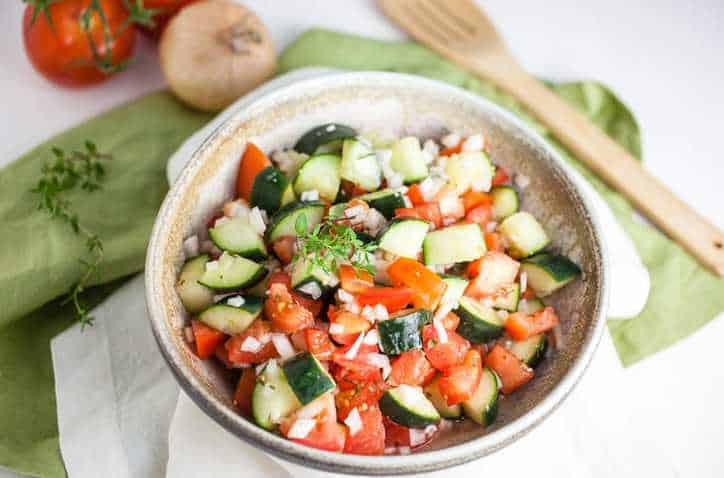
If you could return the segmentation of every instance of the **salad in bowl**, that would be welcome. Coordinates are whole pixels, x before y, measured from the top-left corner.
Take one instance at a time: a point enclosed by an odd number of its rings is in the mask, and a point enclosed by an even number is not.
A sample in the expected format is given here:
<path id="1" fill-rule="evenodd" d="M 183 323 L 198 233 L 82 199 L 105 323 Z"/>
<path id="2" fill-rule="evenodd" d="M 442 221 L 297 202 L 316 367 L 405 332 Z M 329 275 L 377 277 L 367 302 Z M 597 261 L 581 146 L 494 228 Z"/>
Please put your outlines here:
<path id="1" fill-rule="evenodd" d="M 435 440 L 445 429 L 464 419 L 486 428 L 495 422 L 498 404 L 533 380 L 537 365 L 555 358 L 561 345 L 558 312 L 545 299 L 581 276 L 581 270 L 571 259 L 549 250 L 549 235 L 534 215 L 520 208 L 528 179 L 491 162 L 485 134 L 387 138 L 359 132 L 343 124 L 327 123 L 305 132 L 292 148 L 265 152 L 249 141 L 239 161 L 236 193 L 208 219 L 207 228 L 184 239 L 185 260 L 175 288 L 190 318 L 184 337 L 200 359 L 216 360 L 229 370 L 236 384 L 233 403 L 239 413 L 271 433 L 317 449 L 359 455 L 406 454 Z"/>

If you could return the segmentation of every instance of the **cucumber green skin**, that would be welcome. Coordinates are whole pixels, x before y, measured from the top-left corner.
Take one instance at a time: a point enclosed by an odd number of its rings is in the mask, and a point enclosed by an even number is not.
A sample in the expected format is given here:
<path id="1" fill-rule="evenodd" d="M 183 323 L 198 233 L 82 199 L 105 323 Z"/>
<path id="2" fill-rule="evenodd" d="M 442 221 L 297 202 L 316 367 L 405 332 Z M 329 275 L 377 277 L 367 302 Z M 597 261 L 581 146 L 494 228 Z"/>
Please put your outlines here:
<path id="1" fill-rule="evenodd" d="M 335 382 L 313 354 L 304 352 L 288 360 L 283 366 L 284 373 L 291 388 L 301 403 L 305 405 L 327 392 L 333 390 L 336 386 Z"/>
<path id="2" fill-rule="evenodd" d="M 383 352 L 388 355 L 398 355 L 405 351 L 417 348 L 422 348 L 422 340 L 420 331 L 423 326 L 431 322 L 432 315 L 430 311 L 425 309 L 416 309 L 418 310 L 406 311 L 405 313 L 381 322 L 377 324 L 380 346 Z"/>
<path id="3" fill-rule="evenodd" d="M 295 201 L 284 206 L 277 211 L 272 217 L 270 221 L 270 226 L 266 232 L 265 239 L 268 244 L 285 235 L 291 235 L 296 236 L 294 229 L 296 218 L 300 212 L 306 210 L 306 208 L 313 208 L 323 213 L 326 204 L 320 201 Z M 307 214 L 308 224 L 309 231 L 319 223 L 311 220 Z M 290 231 L 284 231 L 280 231 L 282 225 L 285 226 L 290 219 Z M 289 234 L 284 233 L 289 232 Z"/>
<path id="4" fill-rule="evenodd" d="M 369 206 L 377 210 L 387 219 L 391 219 L 395 214 L 395 209 L 406 207 L 404 197 L 401 191 L 397 190 L 384 190 L 361 195 L 358 199 L 368 202 Z"/>
<path id="5" fill-rule="evenodd" d="M 278 210 L 282 203 L 282 199 L 288 186 L 289 182 L 284 173 L 278 169 L 270 166 L 260 172 L 255 179 L 252 188 L 250 202 L 252 206 L 258 206 L 260 209 L 264 209 L 268 214 L 272 214 Z"/>
<path id="6" fill-rule="evenodd" d="M 429 425 L 438 423 L 440 420 L 440 415 L 436 413 L 434 416 L 421 415 L 412 411 L 407 408 L 396 399 L 389 389 L 384 393 L 379 402 L 381 412 L 397 424 L 411 428 L 423 428 Z"/>
<path id="7" fill-rule="evenodd" d="M 464 293 L 469 281 L 461 277 L 453 275 L 441 275 L 443 281 L 447 284 L 447 288 L 440 303 L 457 303 Z"/>
<path id="8" fill-rule="evenodd" d="M 471 405 L 470 401 L 463 402 L 462 406 L 463 410 L 468 417 L 477 423 L 483 426 L 489 426 L 495 421 L 498 411 L 498 406 L 499 392 L 497 388 L 497 378 L 493 372 L 488 367 L 484 367 L 482 380 L 494 380 L 496 384 L 495 386 L 495 390 L 487 402 L 482 410 L 472 406 Z"/>
<path id="9" fill-rule="evenodd" d="M 503 331 L 503 326 L 489 322 L 476 315 L 463 306 L 460 306 L 454 311 L 461 319 L 457 329 L 457 333 L 468 340 L 474 343 L 484 343 L 499 337 Z"/>
<path id="10" fill-rule="evenodd" d="M 340 168 L 341 158 L 334 154 L 322 154 L 310 157 L 299 168 L 293 182 L 294 191 L 301 196 L 302 192 L 314 189 L 318 191 L 321 198 L 330 202 L 335 201 L 341 186 Z M 333 185 L 320 184 L 319 179 L 320 178 L 319 169 L 320 165 L 324 166 L 325 173 L 329 173 L 333 180 Z M 325 186 L 332 186 L 327 190 Z"/>
<path id="11" fill-rule="evenodd" d="M 301 153 L 312 155 L 316 153 L 318 148 L 334 141 L 339 141 L 358 136 L 357 131 L 350 127 L 345 125 L 333 123 L 328 123 L 313 128 L 302 135 L 295 145 L 293 149 Z M 332 131 L 326 131 L 331 124 L 336 128 Z"/>
<path id="12" fill-rule="evenodd" d="M 381 249 L 386 250 L 385 243 L 385 238 L 386 234 L 390 233 L 394 233 L 394 229 L 401 226 L 407 222 L 417 222 L 426 224 L 429 228 L 429 223 L 421 219 L 409 218 L 398 218 L 391 221 L 379 232 L 376 238 L 377 243 L 379 244 Z M 419 242 L 419 246 L 417 249 L 417 254 L 422 249 L 422 245 L 424 241 L 424 236 L 421 236 Z M 397 251 L 389 251 L 393 253 L 397 253 L 400 255 Z M 414 256 L 404 256 L 407 257 L 416 257 Z M 409 234 L 407 237 L 409 238 Z"/>
<path id="13" fill-rule="evenodd" d="M 201 255 L 190 259 L 182 266 L 176 286 L 177 292 L 184 306 L 188 312 L 192 314 L 200 312 L 213 303 L 214 293 L 211 289 L 199 283 L 198 280 L 203 276 L 205 265 L 209 260 L 209 255 Z"/>
<path id="14" fill-rule="evenodd" d="M 516 283 L 512 285 L 507 294 L 497 297 L 493 303 L 493 307 L 497 309 L 502 309 L 506 310 L 510 312 L 514 312 L 518 310 L 518 306 L 520 299 L 520 284 Z"/>
<path id="15" fill-rule="evenodd" d="M 217 228 L 213 227 L 208 230 L 210 240 L 220 249 L 255 261 L 262 261 L 268 257 L 268 253 L 263 240 L 257 236 L 258 239 L 255 244 L 250 247 L 242 249 L 240 248 L 232 247 L 223 239 L 222 235 L 218 232 Z"/>
<path id="16" fill-rule="evenodd" d="M 519 210 L 519 200 L 517 192 L 510 186 L 496 186 L 492 188 L 491 193 L 493 201 L 493 209 L 494 219 L 497 221 L 501 220 L 513 214 Z M 507 200 L 512 199 L 511 204 L 507 204 Z"/>
<path id="17" fill-rule="evenodd" d="M 227 304 L 226 299 L 210 306 L 199 314 L 197 319 L 209 326 L 230 335 L 240 334 L 261 314 L 262 302 L 260 298 L 250 296 L 245 298 L 246 302 L 243 306 L 239 307 L 232 306 Z M 225 314 L 221 322 L 216 322 L 213 316 L 220 313 Z"/>
<path id="18" fill-rule="evenodd" d="M 543 296 L 548 295 L 569 283 L 581 274 L 581 269 L 574 263 L 564 256 L 551 253 L 542 253 L 528 258 L 523 261 L 521 265 L 521 270 L 527 272 L 529 277 L 529 284 L 539 295 Z M 548 280 L 543 283 L 538 283 L 538 275 L 534 272 L 543 272 Z M 530 281 L 531 277 L 534 281 Z"/>
<path id="19" fill-rule="evenodd" d="M 434 405 L 441 417 L 455 419 L 460 418 L 462 414 L 462 407 L 459 403 L 451 406 L 447 404 L 446 400 L 439 391 L 438 384 L 439 376 L 438 376 L 422 389 L 429 401 Z"/>
<path id="20" fill-rule="evenodd" d="M 292 413 L 301 406 L 293 391 L 290 387 L 282 370 L 278 370 L 277 375 L 270 378 L 268 372 L 263 372 L 257 379 L 252 395 L 252 414 L 257 424 L 261 427 L 268 430 L 272 430 L 276 428 L 276 424 L 269 420 L 268 412 L 271 404 L 279 406 L 279 412 L 281 417 L 285 417 Z M 265 379 L 268 379 L 269 388 L 265 386 Z"/>
<path id="21" fill-rule="evenodd" d="M 199 279 L 199 283 L 215 291 L 222 292 L 231 292 L 240 289 L 251 288 L 266 277 L 268 272 L 266 268 L 260 266 L 254 275 L 249 278 L 245 281 L 224 286 L 216 286 L 212 284 L 203 282 Z"/>
<path id="22" fill-rule="evenodd" d="M 528 365 L 529 367 L 533 368 L 540 364 L 545 355 L 548 345 L 548 340 L 546 334 L 541 334 L 538 342 L 532 353 L 526 357 L 522 357 L 518 356 L 518 358 Z"/>

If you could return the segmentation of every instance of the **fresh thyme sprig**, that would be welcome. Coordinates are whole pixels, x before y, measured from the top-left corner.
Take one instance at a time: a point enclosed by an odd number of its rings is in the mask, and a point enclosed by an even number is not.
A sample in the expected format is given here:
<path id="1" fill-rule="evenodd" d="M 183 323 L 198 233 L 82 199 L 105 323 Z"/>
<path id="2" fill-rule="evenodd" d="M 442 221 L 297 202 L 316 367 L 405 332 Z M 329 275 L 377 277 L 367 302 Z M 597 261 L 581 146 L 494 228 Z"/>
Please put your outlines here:
<path id="1" fill-rule="evenodd" d="M 310 270 L 316 266 L 328 273 L 335 273 L 338 263 L 350 262 L 353 267 L 375 274 L 374 265 L 370 258 L 371 253 L 378 247 L 375 243 L 365 243 L 358 238 L 356 232 L 347 225 L 328 219 L 309 230 L 306 215 L 302 214 L 296 219 L 295 228 L 298 238 L 298 251 L 294 258 L 295 262 L 301 258 L 306 258 Z"/>
<path id="2" fill-rule="evenodd" d="M 72 210 L 70 201 L 65 198 L 63 194 L 78 188 L 91 193 L 100 188 L 105 171 L 102 161 L 112 159 L 110 155 L 100 153 L 92 142 L 86 140 L 85 151 L 75 151 L 68 153 L 58 148 L 52 148 L 53 159 L 46 162 L 41 169 L 42 174 L 32 192 L 39 195 L 38 209 L 46 211 L 50 217 L 67 223 L 75 233 L 85 238 L 86 249 L 91 256 L 91 260 L 79 259 L 85 270 L 80 279 L 71 289 L 63 303 L 73 302 L 81 327 L 92 324 L 94 319 L 80 299 L 80 295 L 85 289 L 102 261 L 104 253 L 102 242 L 98 235 L 89 230 L 80 223 L 77 213 Z"/>

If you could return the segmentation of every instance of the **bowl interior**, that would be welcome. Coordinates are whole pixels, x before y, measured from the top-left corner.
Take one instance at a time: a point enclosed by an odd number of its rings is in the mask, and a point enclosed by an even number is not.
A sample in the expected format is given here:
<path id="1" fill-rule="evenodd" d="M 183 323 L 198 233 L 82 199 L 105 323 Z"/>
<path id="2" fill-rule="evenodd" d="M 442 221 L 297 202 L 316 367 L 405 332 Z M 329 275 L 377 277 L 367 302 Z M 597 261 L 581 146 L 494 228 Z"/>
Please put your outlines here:
<path id="1" fill-rule="evenodd" d="M 198 150 L 167 197 L 154 227 L 147 264 L 147 298 L 153 329 L 161 349 L 183 388 L 204 411 L 234 434 L 266 450 L 296 462 L 336 471 L 381 474 L 423 471 L 456 464 L 487 454 L 509 443 L 547 415 L 569 391 L 584 370 L 602 330 L 605 293 L 602 247 L 596 233 L 595 222 L 583 199 L 552 152 L 527 128 L 492 104 L 454 88 L 420 78 L 380 73 L 358 73 L 315 79 L 284 88 L 260 100 L 222 126 Z M 205 224 L 211 213 L 232 196 L 240 155 L 249 139 L 267 152 L 292 146 L 299 136 L 312 127 L 331 120 L 384 136 L 414 135 L 421 137 L 438 137 L 450 130 L 466 135 L 482 132 L 489 142 L 493 161 L 523 177 L 522 208 L 535 214 L 551 236 L 554 249 L 572 258 L 585 271 L 582 278 L 549 299 L 561 316 L 562 346 L 536 370 L 536 378 L 525 388 L 501 401 L 498 419 L 487 430 L 468 422 L 410 456 L 361 457 L 326 453 L 299 446 L 260 429 L 235 413 L 231 404 L 235 376 L 212 361 L 199 361 L 184 340 L 183 329 L 189 319 L 173 287 L 183 259 L 182 240 L 192 234 L 204 235 Z"/>

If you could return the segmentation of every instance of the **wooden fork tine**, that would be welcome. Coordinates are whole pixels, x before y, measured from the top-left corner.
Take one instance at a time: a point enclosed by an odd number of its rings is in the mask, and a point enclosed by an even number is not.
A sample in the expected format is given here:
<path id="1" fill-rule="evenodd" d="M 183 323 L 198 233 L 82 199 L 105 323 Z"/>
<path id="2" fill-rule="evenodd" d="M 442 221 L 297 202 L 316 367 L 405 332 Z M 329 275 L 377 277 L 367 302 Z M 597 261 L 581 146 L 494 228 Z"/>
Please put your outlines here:
<path id="1" fill-rule="evenodd" d="M 451 42 L 450 33 L 425 15 L 420 13 L 417 7 L 415 0 L 397 0 L 395 1 L 379 1 L 378 3 L 386 14 L 395 19 L 400 23 L 406 25 L 410 34 L 425 43 L 432 44 L 439 43 L 446 44 Z"/>
<path id="2" fill-rule="evenodd" d="M 417 0 L 417 7 L 421 13 L 425 13 L 428 18 L 433 22 L 445 28 L 451 35 L 460 41 L 466 41 L 471 39 L 474 30 L 471 30 L 470 26 L 465 24 L 454 17 L 444 8 L 444 3 L 436 0 Z"/>

